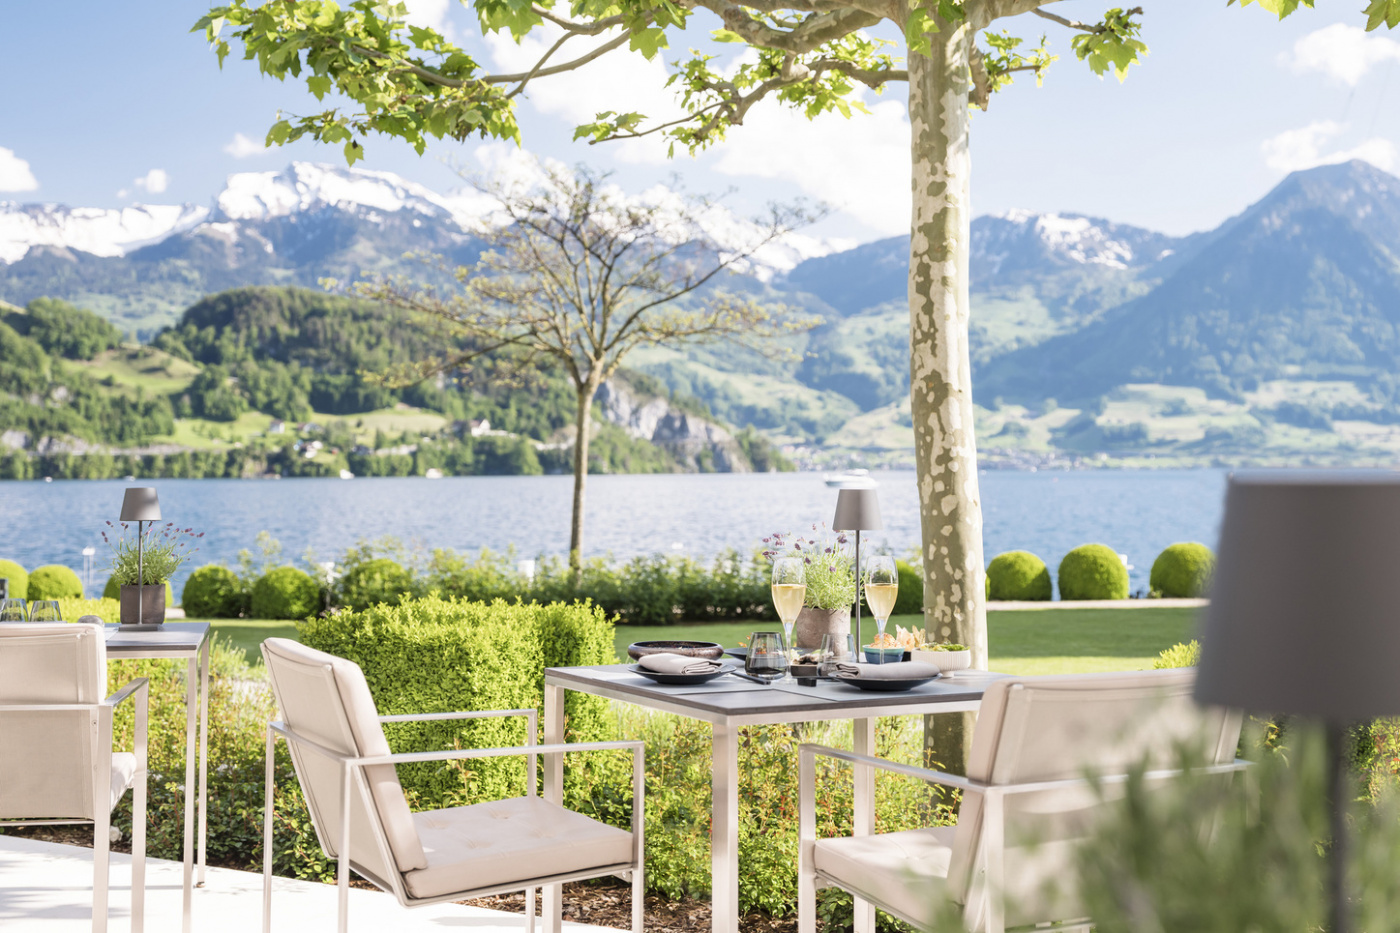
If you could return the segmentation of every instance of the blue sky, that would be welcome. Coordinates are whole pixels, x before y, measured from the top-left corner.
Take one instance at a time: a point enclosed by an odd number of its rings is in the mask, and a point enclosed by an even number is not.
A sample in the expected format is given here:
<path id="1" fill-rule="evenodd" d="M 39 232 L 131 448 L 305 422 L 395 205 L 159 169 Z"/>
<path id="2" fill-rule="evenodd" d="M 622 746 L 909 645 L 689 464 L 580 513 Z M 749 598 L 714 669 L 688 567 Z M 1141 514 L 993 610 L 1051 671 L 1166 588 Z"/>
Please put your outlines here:
<path id="1" fill-rule="evenodd" d="M 1024 78 L 973 119 L 973 201 L 977 214 L 1017 208 L 1083 213 L 1178 234 L 1213 227 L 1264 194 L 1290 170 L 1355 154 L 1400 173 L 1400 35 L 1360 34 L 1360 3 L 1324 3 L 1280 23 L 1256 7 L 1227 7 L 1223 0 L 1147 4 L 1144 37 L 1152 52 L 1125 84 L 1094 77 L 1069 51 L 1069 33 L 1038 18 L 1003 21 L 1013 33 L 1033 37 L 1045 30 L 1060 57 L 1041 88 Z M 277 170 L 293 159 L 340 162 L 339 151 L 305 143 L 266 152 L 235 144 L 236 134 L 259 142 L 279 109 L 311 113 L 314 103 L 298 87 L 264 80 L 253 65 L 231 56 L 221 73 L 201 37 L 187 32 L 207 5 L 187 0 L 6 4 L 0 26 L 6 54 L 0 59 L 0 199 L 108 207 L 129 203 L 208 202 L 233 172 Z M 659 66 L 621 58 L 562 83 L 542 84 L 520 108 L 528 151 L 614 170 L 623 186 L 637 190 L 679 172 L 693 191 L 736 189 L 735 204 L 753 207 L 798 196 L 829 202 L 838 210 L 816 232 L 863 241 L 900 232 L 907 219 L 908 159 L 902 85 L 872 100 L 875 116 L 826 117 L 812 124 L 787 112 L 757 112 L 721 146 L 697 159 L 682 155 L 668 162 L 657 146 L 572 143 L 572 126 L 596 110 L 660 108 Z M 434 146 L 422 159 L 396 141 L 373 139 L 364 166 L 395 172 L 441 191 L 461 184 L 444 159 L 472 168 L 481 163 L 480 142 Z M 487 62 L 507 67 L 522 52 L 483 43 L 457 0 L 415 0 L 415 17 L 443 24 Z M 1070 18 L 1093 19 L 1105 4 L 1067 0 L 1051 8 Z M 701 41 L 687 35 L 671 40 L 676 49 Z"/>

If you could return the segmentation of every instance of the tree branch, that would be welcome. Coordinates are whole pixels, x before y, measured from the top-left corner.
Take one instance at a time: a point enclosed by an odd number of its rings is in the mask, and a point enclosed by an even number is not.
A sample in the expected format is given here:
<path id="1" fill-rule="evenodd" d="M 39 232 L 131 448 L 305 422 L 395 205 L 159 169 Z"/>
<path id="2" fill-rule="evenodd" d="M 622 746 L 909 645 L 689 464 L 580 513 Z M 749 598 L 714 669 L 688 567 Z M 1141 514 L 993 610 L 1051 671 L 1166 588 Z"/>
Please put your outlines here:
<path id="1" fill-rule="evenodd" d="M 1035 15 L 1071 29 L 1093 34 L 1101 34 L 1107 31 L 1105 26 L 1101 24 L 1091 24 L 1073 20 L 1066 18 L 1037 7 L 1030 11 Z M 1136 7 L 1125 12 L 1124 16 L 1143 15 L 1143 7 Z"/>

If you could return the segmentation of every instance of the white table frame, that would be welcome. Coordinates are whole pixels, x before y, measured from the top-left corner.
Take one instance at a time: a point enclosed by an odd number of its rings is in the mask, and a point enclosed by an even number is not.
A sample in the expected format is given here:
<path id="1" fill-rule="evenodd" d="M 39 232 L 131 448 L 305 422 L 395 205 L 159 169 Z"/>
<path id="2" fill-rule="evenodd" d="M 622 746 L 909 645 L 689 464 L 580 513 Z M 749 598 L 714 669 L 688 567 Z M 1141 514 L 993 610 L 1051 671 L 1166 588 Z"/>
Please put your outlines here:
<path id="1" fill-rule="evenodd" d="M 174 660 L 185 659 L 187 663 L 186 690 L 186 759 L 184 788 L 182 933 L 192 933 L 192 888 L 205 884 L 207 851 L 208 691 L 209 679 L 209 650 L 212 628 L 208 622 L 166 622 L 161 631 L 128 633 L 113 625 L 106 626 L 106 652 L 109 660 L 134 660 L 143 659 Z M 198 781 L 198 849 L 196 878 L 195 842 L 195 812 L 196 796 L 189 793 L 195 784 L 195 751 L 197 730 L 199 734 Z M 196 684 L 200 686 L 196 701 Z"/>
<path id="2" fill-rule="evenodd" d="M 565 693 L 568 689 L 712 723 L 712 930 L 716 933 L 739 933 L 739 861 L 738 736 L 742 726 L 852 719 L 855 754 L 874 755 L 874 725 L 878 717 L 978 710 L 987 684 L 1006 675 L 976 671 L 964 672 L 953 678 L 936 680 L 912 691 L 897 693 L 861 692 L 850 686 L 823 682 L 818 687 L 802 687 L 795 684 L 759 685 L 736 677 L 724 677 L 700 687 L 662 687 L 617 665 L 546 669 L 544 692 L 544 744 L 563 744 Z M 860 764 L 854 768 L 854 835 L 869 835 L 874 831 L 874 769 Z M 562 754 L 546 754 L 544 760 L 544 800 L 562 804 L 563 767 Z M 555 884 L 544 888 L 543 916 L 545 933 L 561 933 L 562 888 Z M 875 933 L 875 906 L 859 897 L 855 902 L 855 933 Z"/>

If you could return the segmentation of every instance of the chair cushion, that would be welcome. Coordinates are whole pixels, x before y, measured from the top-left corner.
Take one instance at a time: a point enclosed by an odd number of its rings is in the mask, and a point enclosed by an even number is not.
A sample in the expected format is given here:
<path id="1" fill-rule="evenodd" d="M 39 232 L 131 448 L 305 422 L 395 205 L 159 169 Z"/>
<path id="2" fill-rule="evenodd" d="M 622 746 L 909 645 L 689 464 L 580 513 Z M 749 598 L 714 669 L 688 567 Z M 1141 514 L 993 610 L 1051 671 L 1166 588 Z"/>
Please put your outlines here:
<path id="1" fill-rule="evenodd" d="M 111 806 L 114 810 L 126 790 L 132 786 L 137 766 L 137 760 L 135 755 L 131 753 L 113 753 L 112 758 L 111 791 Z"/>
<path id="2" fill-rule="evenodd" d="M 536 797 L 522 797 L 467 806 L 414 813 L 413 820 L 428 863 L 427 868 L 404 873 L 407 889 L 414 898 L 428 898 L 459 892 L 508 886 L 533 879 L 633 862 L 633 835 Z"/>
<path id="3" fill-rule="evenodd" d="M 924 925 L 933 924 L 935 908 L 947 893 L 947 879 L 955 831 L 955 827 L 932 827 L 922 829 L 866 836 L 823 839 L 816 841 L 813 864 L 816 870 L 836 881 L 841 887 L 879 902 Z"/>

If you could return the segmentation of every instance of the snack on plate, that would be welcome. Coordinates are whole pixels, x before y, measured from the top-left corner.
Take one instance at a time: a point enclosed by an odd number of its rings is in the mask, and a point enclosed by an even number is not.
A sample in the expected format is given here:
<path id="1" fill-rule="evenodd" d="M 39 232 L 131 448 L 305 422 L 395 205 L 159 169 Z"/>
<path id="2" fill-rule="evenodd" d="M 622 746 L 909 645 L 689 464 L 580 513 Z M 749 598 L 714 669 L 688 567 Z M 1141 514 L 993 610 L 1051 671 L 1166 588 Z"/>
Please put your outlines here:
<path id="1" fill-rule="evenodd" d="M 938 644 L 929 646 L 929 650 L 940 651 L 964 651 L 968 650 L 967 646 L 959 644 L 953 644 Z"/>
<path id="2" fill-rule="evenodd" d="M 876 636 L 867 647 L 886 649 L 901 647 L 901 643 L 892 635 L 885 633 Z"/>

